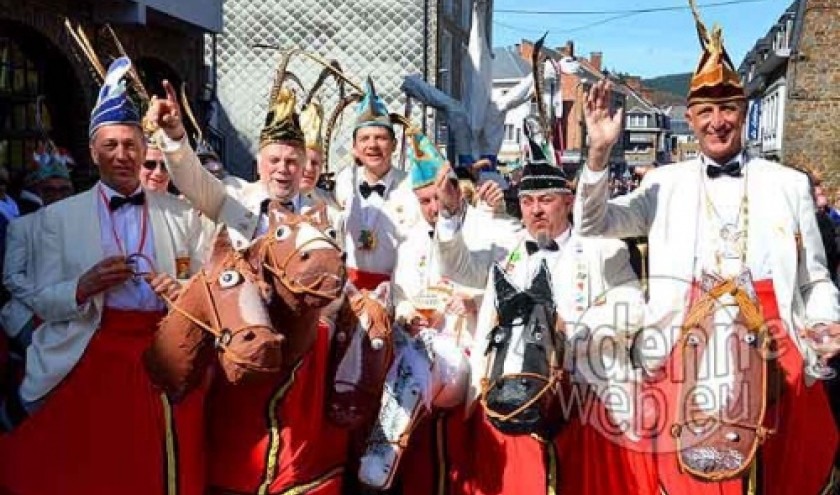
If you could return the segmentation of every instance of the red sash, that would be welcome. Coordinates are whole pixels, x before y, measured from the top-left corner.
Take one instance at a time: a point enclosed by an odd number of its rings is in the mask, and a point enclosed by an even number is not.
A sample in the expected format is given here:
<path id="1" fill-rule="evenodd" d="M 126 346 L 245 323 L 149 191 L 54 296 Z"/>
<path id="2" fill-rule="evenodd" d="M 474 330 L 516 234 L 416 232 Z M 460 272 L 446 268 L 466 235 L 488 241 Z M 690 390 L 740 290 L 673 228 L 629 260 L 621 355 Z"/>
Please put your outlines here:
<path id="1" fill-rule="evenodd" d="M 171 406 L 151 384 L 141 363 L 141 354 L 148 346 L 162 313 L 107 309 L 103 312 L 101 326 L 94 334 L 79 362 L 63 381 L 45 397 L 43 405 L 13 431 L 0 439 L 0 493 L 6 490 L 17 495 L 39 495 L 57 493 L 95 495 L 167 495 L 176 491 L 181 495 L 202 495 L 204 486 L 203 431 L 203 392 L 197 390 L 178 406 Z"/>
<path id="2" fill-rule="evenodd" d="M 778 344 L 779 354 L 778 362 L 785 375 L 784 389 L 780 401 L 769 408 L 765 417 L 765 426 L 776 430 L 763 445 L 759 455 L 761 466 L 759 483 L 763 488 L 763 495 L 821 494 L 828 483 L 838 442 L 838 434 L 823 384 L 818 382 L 807 387 L 805 383 L 802 356 L 780 317 L 772 280 L 755 281 L 755 289 L 772 336 Z M 666 378 L 648 386 L 647 398 L 662 397 L 666 402 L 655 404 L 658 413 L 663 416 L 657 426 L 659 432 L 656 441 L 658 471 L 664 494 L 719 495 L 742 495 L 745 484 L 739 479 L 717 483 L 705 483 L 680 472 L 674 450 L 674 441 L 668 431 L 669 425 L 673 423 L 678 405 L 670 403 L 678 398 L 679 384 L 672 380 L 675 370 L 682 369 L 681 353 L 676 347 L 665 364 Z"/>
<path id="3" fill-rule="evenodd" d="M 215 381 L 209 401 L 209 457 L 208 461 L 210 493 L 287 493 L 303 486 L 310 487 L 306 494 L 337 495 L 341 493 L 343 471 L 348 449 L 347 431 L 331 424 L 323 415 L 329 353 L 329 329 L 321 323 L 314 346 L 292 371 L 283 376 L 273 376 L 261 381 L 234 386 L 223 380 Z"/>
<path id="4" fill-rule="evenodd" d="M 362 290 L 375 290 L 380 283 L 390 281 L 391 277 L 390 274 L 384 274 L 362 271 L 352 268 L 347 268 L 348 280 L 352 282 L 357 289 Z"/>

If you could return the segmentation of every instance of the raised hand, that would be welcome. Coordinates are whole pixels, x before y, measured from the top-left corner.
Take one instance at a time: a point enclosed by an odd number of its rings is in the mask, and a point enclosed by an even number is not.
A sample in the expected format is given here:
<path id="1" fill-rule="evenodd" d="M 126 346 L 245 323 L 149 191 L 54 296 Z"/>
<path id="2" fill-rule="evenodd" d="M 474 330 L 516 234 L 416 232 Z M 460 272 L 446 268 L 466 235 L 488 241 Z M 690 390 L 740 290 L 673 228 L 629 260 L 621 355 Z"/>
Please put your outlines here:
<path id="1" fill-rule="evenodd" d="M 482 201 L 489 206 L 494 209 L 501 203 L 504 201 L 504 192 L 499 184 L 491 180 L 489 180 L 482 183 L 478 188 L 476 192 L 476 195 L 479 201 Z"/>
<path id="2" fill-rule="evenodd" d="M 153 95 L 144 119 L 144 125 L 149 131 L 153 132 L 161 128 L 169 138 L 173 140 L 180 140 L 185 136 L 186 132 L 181 116 L 181 111 L 176 92 L 168 80 L 164 80 L 162 84 L 166 92 L 166 99 L 161 99 Z"/>
<path id="3" fill-rule="evenodd" d="M 450 215 L 458 213 L 461 206 L 461 197 L 456 185 L 450 180 L 451 170 L 450 164 L 447 161 L 438 172 L 436 179 L 437 194 L 442 206 L 446 211 Z"/>
<path id="4" fill-rule="evenodd" d="M 616 143 L 622 134 L 623 124 L 623 109 L 611 110 L 612 94 L 612 82 L 602 80 L 594 84 L 587 94 L 584 111 L 590 147 L 590 159 L 587 164 L 589 168 L 595 171 L 603 170 L 606 166 L 612 146 Z"/>

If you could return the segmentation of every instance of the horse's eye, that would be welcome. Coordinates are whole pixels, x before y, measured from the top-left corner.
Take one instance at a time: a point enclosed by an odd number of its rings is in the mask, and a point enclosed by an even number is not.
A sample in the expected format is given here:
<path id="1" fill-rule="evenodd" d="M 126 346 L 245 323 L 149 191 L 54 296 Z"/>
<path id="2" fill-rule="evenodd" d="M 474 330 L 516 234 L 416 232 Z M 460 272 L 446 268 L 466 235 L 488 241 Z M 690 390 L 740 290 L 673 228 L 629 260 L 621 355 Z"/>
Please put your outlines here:
<path id="1" fill-rule="evenodd" d="M 751 346 L 755 344 L 757 339 L 756 335 L 753 333 L 748 333 L 744 336 L 744 340 L 748 345 L 752 345 Z"/>
<path id="2" fill-rule="evenodd" d="M 337 231 L 333 228 L 329 228 L 325 230 L 325 234 L 334 240 L 337 240 Z"/>
<path id="3" fill-rule="evenodd" d="M 242 279 L 242 275 L 238 272 L 234 270 L 226 270 L 220 274 L 218 281 L 222 288 L 230 288 L 236 286 Z"/>
<path id="4" fill-rule="evenodd" d="M 694 334 L 690 334 L 687 339 L 687 343 L 692 346 L 697 346 L 700 344 L 700 340 L 698 336 Z"/>
<path id="5" fill-rule="evenodd" d="M 283 225 L 283 226 L 278 227 L 275 232 L 275 237 L 276 239 L 281 241 L 287 239 L 291 233 L 291 229 L 287 226 Z"/>

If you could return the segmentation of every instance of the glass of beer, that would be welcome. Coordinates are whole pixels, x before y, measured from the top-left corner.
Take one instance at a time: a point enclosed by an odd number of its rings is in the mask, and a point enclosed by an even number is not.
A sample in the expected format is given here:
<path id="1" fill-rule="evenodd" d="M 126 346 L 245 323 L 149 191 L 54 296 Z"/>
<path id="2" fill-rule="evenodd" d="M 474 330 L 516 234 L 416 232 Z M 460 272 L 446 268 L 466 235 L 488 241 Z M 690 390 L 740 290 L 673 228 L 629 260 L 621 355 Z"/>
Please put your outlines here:
<path id="1" fill-rule="evenodd" d="M 430 327 L 435 327 L 444 313 L 448 296 L 447 291 L 441 288 L 429 287 L 413 298 L 415 309 L 419 315 L 426 319 Z"/>

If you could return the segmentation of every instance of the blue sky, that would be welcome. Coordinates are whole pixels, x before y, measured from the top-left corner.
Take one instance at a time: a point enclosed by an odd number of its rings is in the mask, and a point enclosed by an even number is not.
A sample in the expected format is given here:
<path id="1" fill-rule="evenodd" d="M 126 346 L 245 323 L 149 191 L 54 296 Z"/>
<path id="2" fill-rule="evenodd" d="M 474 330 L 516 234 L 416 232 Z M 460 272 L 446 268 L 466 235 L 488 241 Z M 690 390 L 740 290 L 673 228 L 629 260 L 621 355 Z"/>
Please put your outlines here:
<path id="1" fill-rule="evenodd" d="M 511 46 L 523 39 L 535 40 L 548 30 L 548 46 L 563 46 L 568 39 L 574 40 L 576 53 L 587 57 L 591 51 L 603 51 L 604 67 L 644 77 L 693 71 L 699 55 L 699 45 L 690 9 L 639 14 L 614 20 L 590 27 L 585 26 L 618 16 L 616 14 L 582 15 L 532 15 L 497 12 L 502 9 L 557 11 L 612 11 L 667 7 L 688 6 L 688 0 L 565 0 L 561 1 L 531 0 L 494 0 L 496 11 L 493 16 L 493 46 Z M 720 3 L 727 0 L 698 0 L 702 19 L 710 27 L 717 21 L 723 28 L 725 46 L 737 67 L 759 37 L 763 37 L 771 26 L 788 7 L 793 0 L 753 0 L 743 3 L 703 8 L 705 4 Z"/>

